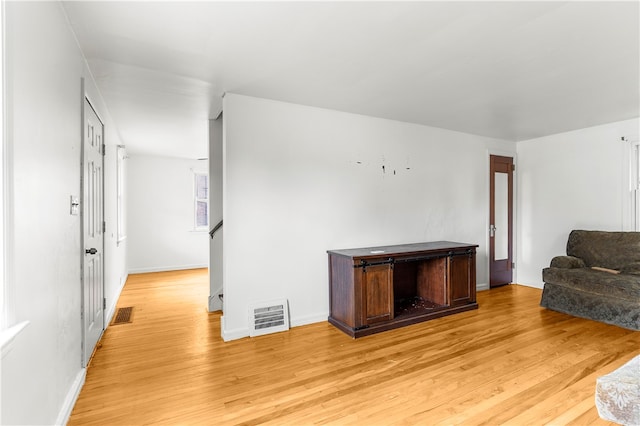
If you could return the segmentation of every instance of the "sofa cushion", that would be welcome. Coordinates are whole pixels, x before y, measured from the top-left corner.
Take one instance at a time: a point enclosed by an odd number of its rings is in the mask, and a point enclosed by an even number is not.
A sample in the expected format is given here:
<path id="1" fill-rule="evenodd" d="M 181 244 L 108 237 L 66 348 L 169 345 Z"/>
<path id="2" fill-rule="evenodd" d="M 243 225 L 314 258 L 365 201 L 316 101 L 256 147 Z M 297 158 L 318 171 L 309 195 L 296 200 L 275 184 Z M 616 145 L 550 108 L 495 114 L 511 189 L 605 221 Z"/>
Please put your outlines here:
<path id="1" fill-rule="evenodd" d="M 581 258 L 588 267 L 595 266 L 618 270 L 622 270 L 624 266 L 630 263 L 640 262 L 640 232 L 617 232 L 595 231 L 575 230 L 570 233 L 567 244 L 567 255 Z"/>
<path id="2" fill-rule="evenodd" d="M 570 269 L 550 267 L 543 269 L 543 281 L 565 287 L 577 289 L 576 290 L 609 297 L 613 297 L 628 300 L 636 300 L 640 306 L 640 276 L 628 274 L 615 274 L 594 270 L 590 268 L 580 268 Z"/>

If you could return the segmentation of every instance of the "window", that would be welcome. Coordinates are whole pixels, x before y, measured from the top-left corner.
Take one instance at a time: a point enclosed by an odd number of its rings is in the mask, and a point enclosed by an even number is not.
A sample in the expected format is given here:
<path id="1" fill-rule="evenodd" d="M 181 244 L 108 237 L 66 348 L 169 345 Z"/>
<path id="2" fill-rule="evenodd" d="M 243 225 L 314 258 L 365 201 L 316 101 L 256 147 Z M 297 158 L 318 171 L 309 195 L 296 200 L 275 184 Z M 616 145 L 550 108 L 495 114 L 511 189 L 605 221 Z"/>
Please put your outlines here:
<path id="1" fill-rule="evenodd" d="M 5 223 L 4 218 L 5 205 L 4 184 L 5 141 L 4 112 L 4 95 L 3 91 L 4 85 L 4 59 L 1 60 L 0 67 L 0 128 L 2 133 L 0 136 L 1 140 L 0 151 L 0 198 L 1 202 L 0 207 L 0 310 L 0 330 L 4 330 L 6 325 L 7 320 L 5 316 L 6 312 L 5 303 L 5 287 L 4 258 L 5 243 L 4 230 Z M 4 48 L 3 38 L 4 30 L 3 25 L 4 19 L 3 15 L 4 1 L 0 6 L 0 55 L 4 58 Z"/>
<path id="2" fill-rule="evenodd" d="M 124 192 L 125 178 L 124 161 L 127 157 L 126 156 L 125 146 L 121 145 L 117 145 L 116 168 L 116 177 L 117 181 L 116 185 L 117 197 L 116 204 L 117 202 L 117 236 L 118 234 L 117 242 L 118 244 L 126 239 L 125 206 L 125 196 Z"/>
<path id="3" fill-rule="evenodd" d="M 637 137 L 631 139 L 624 137 L 621 139 L 626 142 L 625 150 L 629 158 L 628 165 L 628 188 L 626 182 L 624 190 L 628 195 L 623 198 L 623 210 L 624 214 L 623 221 L 623 228 L 626 230 L 640 231 L 640 143 Z"/>
<path id="4" fill-rule="evenodd" d="M 4 70 L 4 21 L 5 17 L 4 12 L 5 2 L 0 2 L 0 55 L 3 59 L 0 65 L 0 199 L 0 307 L 0 360 L 11 350 L 14 340 L 29 323 L 29 321 L 23 321 L 19 323 L 14 323 L 14 308 L 12 303 L 15 299 L 12 285 L 12 260 L 10 246 L 12 242 L 12 233 L 11 229 L 13 225 L 12 214 L 8 208 L 12 201 L 12 191 L 8 189 L 13 181 L 13 172 L 12 165 L 8 160 L 13 144 L 7 136 L 11 131 L 6 128 L 7 121 L 4 114 L 6 113 L 5 105 L 6 101 L 4 87 L 6 76 Z"/>
<path id="5" fill-rule="evenodd" d="M 194 227 L 199 230 L 204 229 L 208 230 L 209 220 L 209 184 L 208 175 L 203 173 L 194 173 L 194 209 L 195 213 L 194 218 Z"/>
<path id="6" fill-rule="evenodd" d="M 631 169 L 631 184 L 633 199 L 632 207 L 633 211 L 632 217 L 634 222 L 634 231 L 640 231 L 640 196 L 639 192 L 640 180 L 640 144 L 636 141 L 631 143 L 632 160 Z"/>

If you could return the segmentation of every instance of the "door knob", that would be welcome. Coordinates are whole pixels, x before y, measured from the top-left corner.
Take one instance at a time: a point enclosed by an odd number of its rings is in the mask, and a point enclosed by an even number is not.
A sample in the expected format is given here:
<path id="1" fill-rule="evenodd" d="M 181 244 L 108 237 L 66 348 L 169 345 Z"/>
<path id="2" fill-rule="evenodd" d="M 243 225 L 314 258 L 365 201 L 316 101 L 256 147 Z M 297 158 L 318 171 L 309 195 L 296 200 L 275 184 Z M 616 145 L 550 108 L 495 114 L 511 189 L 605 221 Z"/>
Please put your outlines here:
<path id="1" fill-rule="evenodd" d="M 490 237 L 495 237 L 495 233 L 497 229 L 495 225 L 491 224 L 489 229 L 490 233 Z"/>
<path id="2" fill-rule="evenodd" d="M 91 254 L 93 255 L 97 253 L 99 251 L 95 248 L 89 248 L 91 249 L 86 249 L 85 252 L 87 254 Z"/>

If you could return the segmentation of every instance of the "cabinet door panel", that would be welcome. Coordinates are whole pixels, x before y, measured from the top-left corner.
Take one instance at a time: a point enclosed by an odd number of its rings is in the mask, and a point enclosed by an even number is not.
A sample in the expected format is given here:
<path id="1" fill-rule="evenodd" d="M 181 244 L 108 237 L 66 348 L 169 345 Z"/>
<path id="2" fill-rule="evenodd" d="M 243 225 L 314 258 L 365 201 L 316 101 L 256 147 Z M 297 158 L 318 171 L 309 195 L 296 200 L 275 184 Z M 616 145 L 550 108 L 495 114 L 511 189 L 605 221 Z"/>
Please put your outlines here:
<path id="1" fill-rule="evenodd" d="M 471 302 L 472 296 L 471 281 L 471 256 L 463 255 L 453 256 L 449 258 L 450 283 L 451 297 L 451 306 L 454 306 Z"/>
<path id="2" fill-rule="evenodd" d="M 329 262 L 330 292 L 330 316 L 334 319 L 352 328 L 356 327 L 355 310 L 356 301 L 354 291 L 354 267 L 351 259 L 346 257 L 329 255 Z"/>
<path id="3" fill-rule="evenodd" d="M 363 272 L 364 321 L 365 325 L 377 322 L 389 320 L 393 318 L 393 281 L 392 266 L 388 264 L 383 265 L 367 266 Z"/>

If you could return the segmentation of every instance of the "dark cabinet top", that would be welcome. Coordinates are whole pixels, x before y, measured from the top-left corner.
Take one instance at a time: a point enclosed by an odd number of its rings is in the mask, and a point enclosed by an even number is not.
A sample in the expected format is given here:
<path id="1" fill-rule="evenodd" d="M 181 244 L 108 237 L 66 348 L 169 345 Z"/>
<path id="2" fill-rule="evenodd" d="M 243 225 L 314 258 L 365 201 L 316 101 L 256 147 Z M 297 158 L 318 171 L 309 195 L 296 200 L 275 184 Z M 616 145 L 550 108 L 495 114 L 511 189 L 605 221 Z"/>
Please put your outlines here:
<path id="1" fill-rule="evenodd" d="M 332 250 L 328 250 L 327 253 L 335 255 L 357 258 L 388 257 L 395 255 L 404 255 L 418 254 L 428 252 L 439 252 L 458 251 L 468 249 L 475 249 L 479 245 L 447 241 L 437 241 L 433 242 L 429 242 L 384 246 L 348 249 Z"/>

